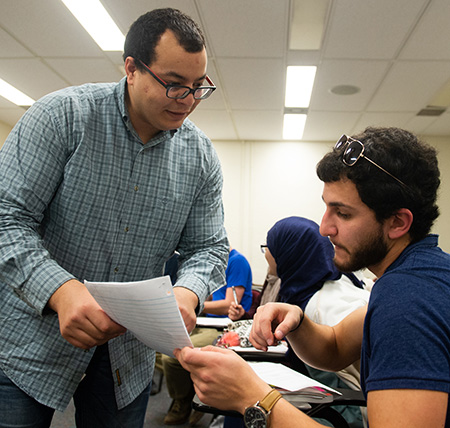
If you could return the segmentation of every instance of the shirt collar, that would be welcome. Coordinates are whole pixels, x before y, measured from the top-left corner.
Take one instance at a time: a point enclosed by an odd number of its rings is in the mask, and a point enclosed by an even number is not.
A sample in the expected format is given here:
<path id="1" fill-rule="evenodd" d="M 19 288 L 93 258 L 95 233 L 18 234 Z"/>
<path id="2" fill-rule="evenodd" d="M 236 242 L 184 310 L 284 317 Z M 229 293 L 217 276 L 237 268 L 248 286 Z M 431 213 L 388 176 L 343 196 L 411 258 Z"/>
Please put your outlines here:
<path id="1" fill-rule="evenodd" d="M 405 259 L 410 253 L 410 252 L 419 247 L 438 247 L 438 234 L 429 234 L 423 239 L 407 246 L 396 260 L 386 269 L 385 273 L 393 269 L 402 263 Z"/>

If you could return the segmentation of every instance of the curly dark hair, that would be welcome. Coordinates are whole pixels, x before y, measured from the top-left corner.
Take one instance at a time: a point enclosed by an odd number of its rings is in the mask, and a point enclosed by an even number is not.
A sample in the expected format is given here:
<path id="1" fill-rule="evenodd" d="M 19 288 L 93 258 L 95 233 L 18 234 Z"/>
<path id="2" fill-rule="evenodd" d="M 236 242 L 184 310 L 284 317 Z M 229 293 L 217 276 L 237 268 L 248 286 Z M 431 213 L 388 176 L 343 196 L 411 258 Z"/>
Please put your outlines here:
<path id="1" fill-rule="evenodd" d="M 319 179 L 324 182 L 334 182 L 344 179 L 349 179 L 355 184 L 359 195 L 363 203 L 373 210 L 379 223 L 395 214 L 398 209 L 407 208 L 413 213 L 413 222 L 409 232 L 413 243 L 421 240 L 429 233 L 434 222 L 439 215 L 439 209 L 436 203 L 440 179 L 436 149 L 419 140 L 417 136 L 408 131 L 397 128 L 382 128 L 370 127 L 365 129 L 363 133 L 351 137 L 364 144 L 364 154 L 408 186 L 403 186 L 383 171 L 364 159 L 360 159 L 354 166 L 348 167 L 342 160 L 343 151 L 334 149 L 325 155 L 318 164 L 316 169 Z"/>
<path id="2" fill-rule="evenodd" d="M 169 8 L 163 8 L 150 11 L 140 16 L 131 26 L 126 37 L 123 56 L 124 62 L 128 56 L 140 60 L 150 66 L 156 59 L 155 49 L 161 37 L 167 30 L 172 30 L 181 46 L 189 53 L 196 53 L 201 51 L 205 46 L 205 38 L 199 26 L 188 16 L 177 9 Z M 143 70 L 144 66 L 137 60 L 135 63 L 138 69 Z"/>

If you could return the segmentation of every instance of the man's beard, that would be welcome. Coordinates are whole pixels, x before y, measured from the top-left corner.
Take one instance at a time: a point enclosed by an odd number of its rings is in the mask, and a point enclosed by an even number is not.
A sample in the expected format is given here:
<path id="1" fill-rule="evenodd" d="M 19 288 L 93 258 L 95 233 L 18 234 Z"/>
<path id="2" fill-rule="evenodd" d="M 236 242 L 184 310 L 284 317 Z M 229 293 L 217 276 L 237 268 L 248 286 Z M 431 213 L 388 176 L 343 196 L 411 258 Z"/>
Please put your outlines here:
<path id="1" fill-rule="evenodd" d="M 337 263 L 335 257 L 334 262 L 339 270 L 343 272 L 353 272 L 365 268 L 376 265 L 382 261 L 386 256 L 388 252 L 388 246 L 385 240 L 381 226 L 373 235 L 367 237 L 366 241 L 360 244 L 359 248 L 352 250 L 352 253 L 348 253 L 350 256 L 350 260 L 342 263 Z"/>

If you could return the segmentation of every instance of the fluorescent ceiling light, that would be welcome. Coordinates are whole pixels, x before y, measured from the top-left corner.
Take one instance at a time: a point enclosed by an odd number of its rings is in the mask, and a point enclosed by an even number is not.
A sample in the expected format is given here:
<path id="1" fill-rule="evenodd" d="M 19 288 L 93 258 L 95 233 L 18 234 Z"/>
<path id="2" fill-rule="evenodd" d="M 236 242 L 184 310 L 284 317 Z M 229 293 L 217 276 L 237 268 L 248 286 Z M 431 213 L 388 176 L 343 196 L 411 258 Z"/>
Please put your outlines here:
<path id="1" fill-rule="evenodd" d="M 330 0 L 293 0 L 293 9 L 290 27 L 289 50 L 318 50 L 321 48 L 327 15 L 330 5 Z"/>
<path id="2" fill-rule="evenodd" d="M 125 37 L 105 9 L 99 0 L 61 0 L 100 47 L 103 51 L 122 51 L 124 46 Z"/>
<path id="3" fill-rule="evenodd" d="M 296 107 L 305 108 L 309 107 L 310 100 L 315 77 L 317 66 L 288 66 L 287 69 L 286 86 L 285 107 Z"/>
<path id="4" fill-rule="evenodd" d="M 284 117 L 283 135 L 283 139 L 288 140 L 298 140 L 302 139 L 307 115 L 305 114 L 285 114 Z"/>
<path id="5" fill-rule="evenodd" d="M 34 102 L 34 100 L 23 93 L 8 83 L 1 79 L 0 80 L 0 96 L 4 97 L 13 103 L 19 106 L 31 106 Z"/>

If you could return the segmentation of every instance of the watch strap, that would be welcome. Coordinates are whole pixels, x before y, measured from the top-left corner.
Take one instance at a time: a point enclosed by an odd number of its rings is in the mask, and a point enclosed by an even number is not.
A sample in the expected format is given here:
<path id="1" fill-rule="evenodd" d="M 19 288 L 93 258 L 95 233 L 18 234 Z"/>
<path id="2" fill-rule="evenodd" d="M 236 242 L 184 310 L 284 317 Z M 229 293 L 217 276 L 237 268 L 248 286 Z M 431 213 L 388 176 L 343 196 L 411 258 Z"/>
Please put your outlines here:
<path id="1" fill-rule="evenodd" d="M 261 407 L 269 413 L 270 413 L 272 409 L 278 401 L 282 397 L 281 393 L 277 390 L 273 389 L 257 404 Z"/>

